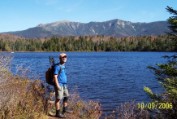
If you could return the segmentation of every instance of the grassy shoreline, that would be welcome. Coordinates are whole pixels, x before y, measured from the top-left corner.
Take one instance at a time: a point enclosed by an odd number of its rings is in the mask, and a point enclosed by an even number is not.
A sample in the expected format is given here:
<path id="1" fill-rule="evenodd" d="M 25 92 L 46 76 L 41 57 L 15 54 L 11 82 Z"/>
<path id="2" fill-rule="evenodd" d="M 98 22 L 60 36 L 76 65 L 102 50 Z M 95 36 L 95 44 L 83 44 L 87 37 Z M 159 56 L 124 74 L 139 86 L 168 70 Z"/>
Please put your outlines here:
<path id="1" fill-rule="evenodd" d="M 55 119 L 54 114 L 55 116 L 55 111 L 54 100 L 52 100 L 53 95 L 54 96 L 53 92 L 49 92 L 47 88 L 42 82 L 41 80 L 31 80 L 25 77 L 27 75 L 21 76 L 17 76 L 19 75 L 14 76 L 10 71 L 9 73 L 10 66 L 9 66 L 11 58 L 10 56 L 6 55 L 2 56 L 1 54 L 0 59 L 0 100 L 0 118 L 3 119 Z M 114 111 L 110 114 L 106 115 L 102 115 L 101 106 L 99 103 L 91 100 L 89 101 L 85 101 L 79 97 L 79 93 L 76 92 L 78 91 L 74 91 L 71 95 L 69 99 L 69 104 L 70 108 L 74 111 L 73 114 L 66 115 L 68 119 L 97 119 L 101 118 L 108 119 L 115 119 L 118 117 L 121 119 L 130 119 L 128 118 L 135 119 L 141 117 L 144 119 L 149 119 L 149 115 L 147 111 L 145 110 L 138 110 L 135 103 L 130 102 L 121 105 L 118 110 Z"/>
<path id="2" fill-rule="evenodd" d="M 51 95 L 47 95 L 51 93 L 48 93 L 46 88 L 40 80 L 31 80 L 23 76 L 15 76 L 10 72 L 9 71 L 9 65 L 11 58 L 7 56 L 0 56 L 0 87 L 0 118 L 3 119 L 50 119 L 55 118 L 51 115 L 50 117 L 49 114 L 50 112 L 55 113 L 55 108 L 54 104 L 51 103 L 50 98 Z M 90 101 L 87 102 L 83 100 L 79 97 L 78 93 L 75 92 L 75 93 L 71 95 L 69 102 L 70 107 L 73 109 L 74 113 L 71 115 L 67 115 L 67 119 L 98 119 L 101 115 L 101 107 L 99 103 L 98 102 Z"/>

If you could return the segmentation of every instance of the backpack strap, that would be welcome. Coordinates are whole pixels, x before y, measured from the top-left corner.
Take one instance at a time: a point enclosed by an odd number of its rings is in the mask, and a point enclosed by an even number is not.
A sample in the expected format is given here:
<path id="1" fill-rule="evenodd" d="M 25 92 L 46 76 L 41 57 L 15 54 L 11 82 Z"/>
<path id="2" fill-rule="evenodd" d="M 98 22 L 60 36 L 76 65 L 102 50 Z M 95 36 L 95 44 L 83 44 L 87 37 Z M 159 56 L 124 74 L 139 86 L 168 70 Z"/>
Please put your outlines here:
<path id="1" fill-rule="evenodd" d="M 58 73 L 58 77 L 59 76 L 62 70 L 62 66 L 59 64 L 60 69 Z"/>

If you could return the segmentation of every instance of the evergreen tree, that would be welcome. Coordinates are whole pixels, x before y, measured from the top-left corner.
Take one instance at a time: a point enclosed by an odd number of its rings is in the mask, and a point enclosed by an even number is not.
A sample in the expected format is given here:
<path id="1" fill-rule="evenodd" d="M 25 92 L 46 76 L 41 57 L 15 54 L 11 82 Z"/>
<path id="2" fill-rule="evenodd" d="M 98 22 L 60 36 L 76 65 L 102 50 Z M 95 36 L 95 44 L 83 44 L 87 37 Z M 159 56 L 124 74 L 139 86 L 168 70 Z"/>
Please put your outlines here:
<path id="1" fill-rule="evenodd" d="M 168 21 L 170 25 L 169 27 L 171 31 L 170 33 L 169 33 L 172 39 L 174 39 L 174 48 L 176 52 L 177 50 L 177 10 L 175 10 L 171 7 L 167 6 L 167 8 L 166 8 L 169 13 L 173 15 L 170 17 L 169 17 Z"/>
<path id="2" fill-rule="evenodd" d="M 168 21 L 170 24 L 169 29 L 170 27 L 171 31 L 170 34 L 176 37 L 177 37 L 177 10 L 175 10 L 171 7 L 167 6 L 167 8 L 166 8 L 168 12 L 172 14 L 174 16 L 169 17 Z"/>

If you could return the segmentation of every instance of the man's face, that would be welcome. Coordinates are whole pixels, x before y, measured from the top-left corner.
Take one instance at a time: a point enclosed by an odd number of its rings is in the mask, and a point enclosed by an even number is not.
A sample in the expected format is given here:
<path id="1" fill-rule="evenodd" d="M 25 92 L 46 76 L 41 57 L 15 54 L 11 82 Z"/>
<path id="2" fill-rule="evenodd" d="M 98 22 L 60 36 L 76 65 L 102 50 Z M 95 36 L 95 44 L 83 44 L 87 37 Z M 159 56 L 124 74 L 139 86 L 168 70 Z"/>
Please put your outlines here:
<path id="1" fill-rule="evenodd" d="M 63 56 L 59 59 L 63 60 L 61 61 L 65 63 L 67 62 L 67 56 L 65 56 L 67 55 Z"/>

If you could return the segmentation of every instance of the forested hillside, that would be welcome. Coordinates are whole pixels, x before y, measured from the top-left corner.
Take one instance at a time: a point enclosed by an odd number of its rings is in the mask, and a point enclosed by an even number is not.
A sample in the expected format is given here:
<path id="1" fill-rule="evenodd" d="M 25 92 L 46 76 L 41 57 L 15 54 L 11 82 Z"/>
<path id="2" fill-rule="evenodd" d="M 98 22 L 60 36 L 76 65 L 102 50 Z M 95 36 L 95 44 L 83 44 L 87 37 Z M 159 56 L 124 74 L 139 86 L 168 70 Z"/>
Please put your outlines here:
<path id="1" fill-rule="evenodd" d="M 92 36 L 68 37 L 54 37 L 43 39 L 35 39 L 15 38 L 17 39 L 0 37 L 0 51 L 175 51 L 176 47 L 177 47 L 174 39 L 172 39 L 166 35 L 162 35 L 164 36 L 151 36 L 131 37 L 127 37 L 119 38 L 115 37 L 99 36 Z"/>

